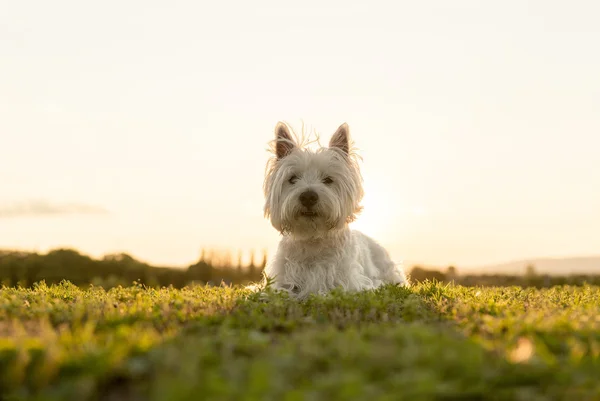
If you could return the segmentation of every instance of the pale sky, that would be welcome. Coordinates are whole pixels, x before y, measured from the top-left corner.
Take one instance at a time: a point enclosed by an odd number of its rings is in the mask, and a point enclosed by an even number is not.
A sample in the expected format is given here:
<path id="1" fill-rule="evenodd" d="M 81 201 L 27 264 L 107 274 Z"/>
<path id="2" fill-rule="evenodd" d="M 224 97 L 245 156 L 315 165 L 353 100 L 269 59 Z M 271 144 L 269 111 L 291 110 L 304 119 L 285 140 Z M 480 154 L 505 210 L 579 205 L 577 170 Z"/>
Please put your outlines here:
<path id="1" fill-rule="evenodd" d="M 600 1 L 526 1 L 263 1 L 20 1 L 0 0 L 0 247 L 42 251 L 65 245 L 94 256 L 123 251 L 155 264 L 186 265 L 196 261 L 201 247 L 274 249 L 280 236 L 262 216 L 262 184 L 268 144 L 277 121 L 284 120 L 299 130 L 303 121 L 327 139 L 344 120 L 362 154 L 366 193 L 364 212 L 356 225 L 388 247 L 394 259 L 445 265 L 469 266 L 532 257 L 600 254 Z"/>

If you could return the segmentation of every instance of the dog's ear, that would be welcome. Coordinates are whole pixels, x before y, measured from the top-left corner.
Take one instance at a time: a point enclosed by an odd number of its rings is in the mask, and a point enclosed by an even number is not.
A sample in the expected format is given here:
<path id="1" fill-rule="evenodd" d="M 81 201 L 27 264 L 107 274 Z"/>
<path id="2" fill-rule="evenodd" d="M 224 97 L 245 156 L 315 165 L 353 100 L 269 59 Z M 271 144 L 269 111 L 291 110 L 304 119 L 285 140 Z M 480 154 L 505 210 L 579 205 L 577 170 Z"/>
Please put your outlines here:
<path id="1" fill-rule="evenodd" d="M 287 126 L 282 122 L 278 122 L 275 128 L 276 144 L 276 153 L 277 159 L 281 159 L 291 153 L 296 146 L 289 131 Z"/>
<path id="2" fill-rule="evenodd" d="M 345 155 L 348 155 L 350 146 L 349 132 L 349 128 L 347 124 L 348 123 L 344 123 L 338 127 L 338 128 L 331 138 L 329 144 L 329 148 L 337 148 L 341 150 Z"/>

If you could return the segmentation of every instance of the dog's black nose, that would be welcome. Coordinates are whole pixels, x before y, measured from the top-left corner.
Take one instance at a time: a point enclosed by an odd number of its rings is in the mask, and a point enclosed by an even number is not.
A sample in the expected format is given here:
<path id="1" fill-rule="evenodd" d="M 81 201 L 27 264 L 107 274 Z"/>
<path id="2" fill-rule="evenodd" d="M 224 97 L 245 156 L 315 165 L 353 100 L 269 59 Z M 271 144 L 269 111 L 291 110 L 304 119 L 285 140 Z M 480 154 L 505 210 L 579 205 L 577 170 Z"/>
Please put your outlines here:
<path id="1" fill-rule="evenodd" d="M 312 190 L 308 190 L 300 194 L 299 199 L 302 205 L 308 208 L 312 207 L 313 206 L 317 203 L 318 199 L 318 194 Z"/>

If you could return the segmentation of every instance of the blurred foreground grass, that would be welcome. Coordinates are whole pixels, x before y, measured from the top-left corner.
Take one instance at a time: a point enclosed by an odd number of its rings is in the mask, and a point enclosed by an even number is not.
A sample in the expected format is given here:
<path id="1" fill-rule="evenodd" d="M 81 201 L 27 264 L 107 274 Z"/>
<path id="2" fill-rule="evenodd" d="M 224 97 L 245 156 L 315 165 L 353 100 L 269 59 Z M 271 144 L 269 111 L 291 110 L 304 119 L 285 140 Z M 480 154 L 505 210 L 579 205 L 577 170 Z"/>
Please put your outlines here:
<path id="1" fill-rule="evenodd" d="M 38 285 L 32 290 L 3 287 L 0 292 L 0 399 L 77 400 L 372 400 L 600 400 L 600 287 L 557 287 L 546 290 L 511 288 L 478 288 L 426 283 L 408 289 L 389 287 L 372 292 L 353 294 L 338 292 L 299 303 L 278 294 L 259 295 L 240 288 L 193 287 L 181 289 L 150 289 L 137 285 L 127 288 L 82 290 L 65 282 L 55 286 Z"/>

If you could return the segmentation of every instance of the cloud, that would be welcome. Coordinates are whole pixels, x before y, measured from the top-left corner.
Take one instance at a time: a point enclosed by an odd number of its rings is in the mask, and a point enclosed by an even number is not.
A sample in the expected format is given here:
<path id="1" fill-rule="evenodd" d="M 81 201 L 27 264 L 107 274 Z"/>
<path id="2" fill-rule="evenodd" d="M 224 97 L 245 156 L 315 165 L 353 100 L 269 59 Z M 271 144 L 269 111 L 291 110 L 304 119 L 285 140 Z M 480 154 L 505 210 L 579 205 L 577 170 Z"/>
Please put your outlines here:
<path id="1" fill-rule="evenodd" d="M 6 205 L 0 204 L 0 218 L 23 217 L 56 215 L 79 214 L 84 214 L 88 215 L 97 214 L 108 214 L 108 210 L 98 206 L 81 203 L 54 203 L 42 200 L 35 200 L 33 201 L 24 201 Z"/>

